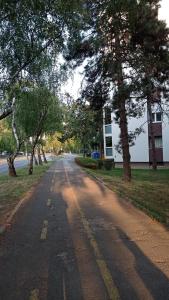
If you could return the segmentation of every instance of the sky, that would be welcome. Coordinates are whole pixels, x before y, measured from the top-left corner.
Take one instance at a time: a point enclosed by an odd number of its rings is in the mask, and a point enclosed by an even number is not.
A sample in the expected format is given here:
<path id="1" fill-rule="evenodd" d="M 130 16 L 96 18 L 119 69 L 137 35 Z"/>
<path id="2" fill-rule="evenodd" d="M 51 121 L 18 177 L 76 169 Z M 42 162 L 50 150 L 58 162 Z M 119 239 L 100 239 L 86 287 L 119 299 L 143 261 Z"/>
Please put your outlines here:
<path id="1" fill-rule="evenodd" d="M 75 71 L 73 77 L 69 79 L 63 87 L 62 86 L 61 92 L 66 92 L 68 93 L 76 99 L 77 98 L 78 98 L 81 85 L 82 80 L 83 78 L 82 74 L 83 68 L 79 68 Z M 159 10 L 159 19 L 165 20 L 168 26 L 169 26 L 169 0 L 161 0 L 160 4 L 161 6 L 161 8 Z"/>
<path id="2" fill-rule="evenodd" d="M 168 26 L 169 26 L 169 0 L 162 0 L 160 4 L 161 4 L 161 7 L 159 11 L 159 18 L 164 20 L 166 21 Z"/>

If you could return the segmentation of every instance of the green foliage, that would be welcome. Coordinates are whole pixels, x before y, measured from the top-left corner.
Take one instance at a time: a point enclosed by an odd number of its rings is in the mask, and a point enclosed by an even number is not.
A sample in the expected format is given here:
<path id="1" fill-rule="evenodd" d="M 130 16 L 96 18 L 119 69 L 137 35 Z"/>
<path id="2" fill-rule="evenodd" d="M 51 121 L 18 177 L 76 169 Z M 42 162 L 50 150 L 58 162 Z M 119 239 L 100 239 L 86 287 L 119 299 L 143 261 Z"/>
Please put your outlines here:
<path id="1" fill-rule="evenodd" d="M 79 22 L 80 17 L 79 12 L 82 1 L 72 0 L 68 3 L 62 0 L 47 1 L 45 0 L 30 1 L 24 0 L 12 1 L 9 0 L 5 1 L 1 1 L 0 8 L 0 71 L 3 76 L 1 76 L 0 87 L 1 98 L 4 97 L 0 104 L 2 106 L 2 110 L 0 110 L 0 120 L 11 114 L 13 109 L 12 102 L 12 98 L 8 99 L 5 98 L 5 92 L 23 78 L 37 83 L 38 85 L 43 82 L 48 85 L 48 88 L 57 90 L 59 77 L 56 73 L 56 65 L 58 65 L 56 59 L 61 52 L 65 44 L 66 39 L 73 27 L 76 27 Z"/>
<path id="2" fill-rule="evenodd" d="M 61 119 L 61 111 L 58 98 L 50 93 L 50 91 L 45 87 L 35 87 L 27 91 L 21 93 L 18 99 L 17 104 L 17 114 L 18 126 L 24 130 L 26 137 L 35 137 L 39 132 L 39 135 L 46 133 L 52 133 L 56 131 L 60 127 Z"/>
<path id="3" fill-rule="evenodd" d="M 64 121 L 65 124 L 62 138 L 62 142 L 70 138 L 74 137 L 80 143 L 82 148 L 86 149 L 93 149 L 97 148 L 102 141 L 103 137 L 102 130 L 102 110 L 97 111 L 93 111 L 90 106 L 89 104 L 82 103 L 80 100 L 76 102 L 74 102 L 69 106 L 65 106 Z"/>
<path id="4" fill-rule="evenodd" d="M 12 152 L 14 151 L 15 147 L 15 143 L 10 127 L 9 129 L 9 124 L 5 121 L 1 121 L 0 124 L 0 152 L 6 151 L 11 153 Z"/>
<path id="5" fill-rule="evenodd" d="M 95 160 L 91 158 L 76 157 L 75 160 L 76 163 L 81 166 L 86 168 L 95 169 L 97 168 L 97 160 Z"/>
<path id="6" fill-rule="evenodd" d="M 60 52 L 63 46 L 65 37 L 74 22 L 76 24 L 78 17 L 73 22 L 72 17 L 72 13 L 75 13 L 78 5 L 78 1 L 69 1 L 69 6 L 63 1 L 58 1 L 56 0 L 52 1 L 38 0 L 29 2 L 26 0 L 13 1 L 7 0 L 9 1 L 1 1 L 0 22 L 1 31 L 0 32 L 0 57 L 1 67 L 7 70 L 7 76 L 11 79 L 17 77 L 22 69 L 26 70 L 29 74 L 33 73 L 38 66 L 40 72 L 41 59 L 44 55 L 49 57 L 53 55 Z"/>

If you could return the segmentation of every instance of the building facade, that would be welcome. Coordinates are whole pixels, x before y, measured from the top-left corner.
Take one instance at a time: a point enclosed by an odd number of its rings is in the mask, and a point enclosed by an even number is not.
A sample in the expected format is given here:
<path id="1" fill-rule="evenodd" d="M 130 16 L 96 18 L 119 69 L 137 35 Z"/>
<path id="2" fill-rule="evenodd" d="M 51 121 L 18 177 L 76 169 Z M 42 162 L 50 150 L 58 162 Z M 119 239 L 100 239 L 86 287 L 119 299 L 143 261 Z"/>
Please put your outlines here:
<path id="1" fill-rule="evenodd" d="M 146 106 L 143 114 L 141 117 L 135 118 L 134 117 L 128 118 L 128 130 L 129 134 L 134 133 L 137 128 L 142 132 L 134 137 L 133 143 L 130 147 L 131 162 L 138 163 L 152 163 L 152 151 L 151 146 L 150 127 L 148 114 Z M 153 130 L 155 138 L 156 158 L 158 163 L 162 164 L 169 161 L 169 119 L 168 114 L 162 113 L 161 106 L 155 102 L 152 108 Z M 103 118 L 104 122 L 103 128 L 104 138 L 104 157 L 108 159 L 108 158 L 113 159 L 117 162 L 123 162 L 122 156 L 119 145 L 120 139 L 120 130 L 119 126 L 115 121 L 115 116 L 111 111 L 109 107 L 105 107 L 103 112 L 104 116 Z"/>

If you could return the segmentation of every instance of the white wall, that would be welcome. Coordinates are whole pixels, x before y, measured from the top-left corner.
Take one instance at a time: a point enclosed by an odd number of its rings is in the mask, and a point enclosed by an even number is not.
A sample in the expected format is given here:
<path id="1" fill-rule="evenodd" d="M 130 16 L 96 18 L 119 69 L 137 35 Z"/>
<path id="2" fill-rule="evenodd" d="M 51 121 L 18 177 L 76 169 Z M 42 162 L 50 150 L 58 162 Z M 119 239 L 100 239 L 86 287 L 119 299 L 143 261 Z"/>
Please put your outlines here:
<path id="1" fill-rule="evenodd" d="M 135 141 L 135 145 L 131 147 L 130 148 L 131 162 L 149 162 L 149 154 L 148 135 L 148 130 L 147 115 L 147 111 L 145 111 L 145 115 L 140 118 L 130 118 L 128 121 L 128 130 L 133 132 L 137 128 L 143 125 L 144 133 L 142 133 L 138 136 L 137 137 Z M 118 153 L 115 149 L 115 145 L 118 144 L 119 140 L 120 131 L 119 126 L 118 124 L 113 123 L 112 126 L 113 147 L 113 154 L 115 161 L 120 162 L 122 162 L 122 155 Z"/>
<path id="2" fill-rule="evenodd" d="M 169 117 L 165 115 L 163 117 L 162 131 L 163 139 L 163 161 L 165 162 L 169 162 Z"/>

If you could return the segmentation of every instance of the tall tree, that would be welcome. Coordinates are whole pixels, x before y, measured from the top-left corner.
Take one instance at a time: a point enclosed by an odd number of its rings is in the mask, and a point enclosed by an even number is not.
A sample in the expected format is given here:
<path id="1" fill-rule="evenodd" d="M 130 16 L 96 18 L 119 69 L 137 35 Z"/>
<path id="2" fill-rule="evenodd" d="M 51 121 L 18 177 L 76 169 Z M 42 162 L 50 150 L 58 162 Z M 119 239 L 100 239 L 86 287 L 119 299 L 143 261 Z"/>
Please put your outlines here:
<path id="1" fill-rule="evenodd" d="M 7 86 L 11 86 L 22 77 L 31 76 L 37 73 L 37 67 L 41 66 L 44 55 L 49 57 L 58 55 L 63 48 L 65 39 L 74 24 L 78 22 L 78 14 L 77 9 L 79 1 L 71 0 L 68 3 L 64 1 L 47 1 L 43 0 L 31 1 L 24 0 L 12 1 L 9 0 L 5 1 L 1 1 L 0 6 L 0 71 L 2 75 L 0 79 L 1 97 L 2 99 L 0 105 L 0 119 L 4 118 L 12 113 L 13 105 L 13 100 L 12 98 L 7 101 L 3 98 Z"/>
<path id="2" fill-rule="evenodd" d="M 158 19 L 159 1 L 156 0 L 152 1 L 140 1 L 138 8 L 137 16 L 133 23 L 133 29 L 131 42 L 134 46 L 133 50 L 137 53 L 136 60 L 133 64 L 136 63 L 135 69 L 137 69 L 138 79 L 140 83 L 140 87 L 142 98 L 147 100 L 147 109 L 148 113 L 149 129 L 151 138 L 152 158 L 152 166 L 155 171 L 157 167 L 156 151 L 155 146 L 155 140 L 152 115 L 152 108 L 155 102 L 161 103 L 161 99 L 168 99 L 168 93 L 166 87 L 165 87 L 169 79 L 168 74 L 169 69 L 168 65 L 169 59 L 169 30 L 166 26 L 165 22 Z"/>
<path id="3" fill-rule="evenodd" d="M 85 2 L 84 6 L 88 13 L 84 14 L 84 22 L 81 27 L 78 34 L 72 35 L 67 45 L 68 50 L 65 56 L 68 60 L 74 60 L 76 65 L 86 60 L 85 74 L 87 79 L 87 83 L 91 82 L 93 87 L 100 82 L 102 86 L 109 84 L 107 91 L 112 98 L 112 104 L 120 130 L 120 135 L 122 151 L 124 175 L 125 180 L 131 180 L 131 174 L 129 144 L 130 138 L 128 132 L 128 115 L 135 114 L 136 105 L 139 103 L 136 99 L 139 93 L 139 88 L 143 88 L 139 74 L 141 70 L 138 67 L 141 63 L 145 69 L 148 64 L 151 70 L 152 66 L 149 62 L 158 59 L 158 52 L 154 52 L 153 60 L 151 58 L 152 50 L 147 57 L 144 47 L 149 41 L 150 36 L 152 43 L 152 47 L 156 48 L 156 42 L 152 40 L 157 38 L 158 50 L 163 47 L 164 43 L 167 39 L 167 31 L 165 27 L 161 25 L 161 29 L 157 32 L 156 28 L 158 24 L 157 17 L 152 17 L 157 11 L 159 1 L 152 0 L 128 1 L 124 0 L 118 1 L 101 1 L 99 0 L 94 2 L 89 0 Z M 96 107 L 100 100 L 100 96 L 94 100 Z M 154 76 L 151 71 L 150 76 L 153 82 Z M 142 30 L 140 37 L 139 35 L 140 29 Z M 140 100 L 143 96 L 142 94 L 139 98 Z M 139 36 L 142 42 L 142 46 L 139 38 Z M 159 39 L 161 33 L 161 39 Z"/>
<path id="4" fill-rule="evenodd" d="M 31 175 L 33 171 L 33 161 L 35 150 L 35 148 L 39 141 L 41 137 L 44 133 L 52 133 L 58 129 L 60 125 L 61 119 L 61 113 L 59 101 L 57 97 L 50 93 L 50 91 L 45 87 L 36 87 L 31 90 L 22 92 L 21 99 L 20 97 L 20 102 L 18 114 L 18 122 L 20 126 L 24 131 L 26 136 L 31 138 L 32 145 L 30 162 L 29 167 L 29 174 Z"/>
<path id="5" fill-rule="evenodd" d="M 79 40 L 76 41 L 74 51 L 70 58 L 80 59 L 81 60 L 87 57 L 88 61 L 86 68 L 88 78 L 93 78 L 93 82 L 101 81 L 105 81 L 109 83 L 109 92 L 112 90 L 115 96 L 113 103 L 116 114 L 116 119 L 119 123 L 121 133 L 120 137 L 121 139 L 123 158 L 124 176 L 125 180 L 130 180 L 131 176 L 129 144 L 127 122 L 126 102 L 129 96 L 129 89 L 126 88 L 127 84 L 126 80 L 126 67 L 130 62 L 130 41 L 128 37 L 130 35 L 131 15 L 136 9 L 137 4 L 136 1 L 131 2 L 129 1 L 98 1 L 94 2 L 90 1 L 86 1 L 87 10 L 91 12 L 88 16 L 88 21 L 87 32 L 79 34 Z M 70 41 L 71 49 L 72 47 L 72 41 Z"/>

